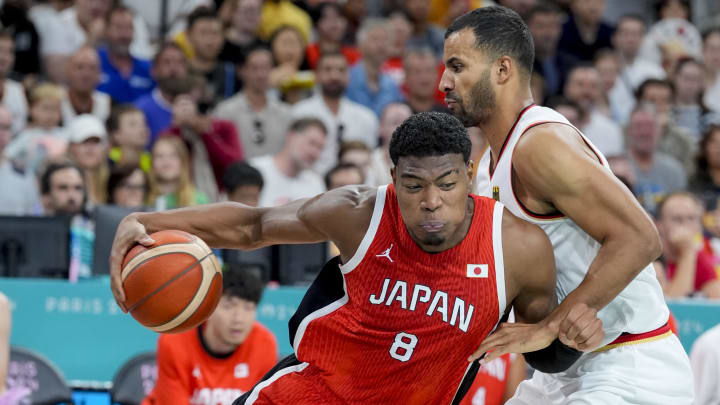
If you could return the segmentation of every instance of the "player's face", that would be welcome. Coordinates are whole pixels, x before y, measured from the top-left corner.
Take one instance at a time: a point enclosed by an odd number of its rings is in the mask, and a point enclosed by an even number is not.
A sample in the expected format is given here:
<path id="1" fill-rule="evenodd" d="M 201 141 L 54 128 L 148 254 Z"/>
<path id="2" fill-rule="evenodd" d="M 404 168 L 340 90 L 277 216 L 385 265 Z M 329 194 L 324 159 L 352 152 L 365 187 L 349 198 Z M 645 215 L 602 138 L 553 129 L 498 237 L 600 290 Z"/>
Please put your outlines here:
<path id="1" fill-rule="evenodd" d="M 256 317 L 256 311 L 257 307 L 255 303 L 238 297 L 232 297 L 224 295 L 221 299 L 216 309 L 208 319 L 207 326 L 212 335 L 222 341 L 224 345 L 236 346 L 244 342 L 251 330 Z"/>
<path id="2" fill-rule="evenodd" d="M 468 28 L 454 33 L 445 40 L 443 60 L 446 68 L 439 84 L 439 89 L 446 93 L 446 103 L 453 114 L 467 127 L 477 126 L 488 122 L 495 108 L 495 94 L 491 81 L 490 63 L 482 52 L 476 47 L 475 36 L 472 30 Z"/>
<path id="3" fill-rule="evenodd" d="M 467 221 L 472 215 L 469 209 L 468 198 L 471 174 L 471 165 L 466 165 L 461 154 L 450 154 L 441 156 L 432 156 L 420 158 L 412 157 L 401 157 L 392 173 L 401 214 L 407 229 L 414 241 L 424 250 L 430 252 L 437 252 L 445 250 L 459 243 L 465 235 Z"/>

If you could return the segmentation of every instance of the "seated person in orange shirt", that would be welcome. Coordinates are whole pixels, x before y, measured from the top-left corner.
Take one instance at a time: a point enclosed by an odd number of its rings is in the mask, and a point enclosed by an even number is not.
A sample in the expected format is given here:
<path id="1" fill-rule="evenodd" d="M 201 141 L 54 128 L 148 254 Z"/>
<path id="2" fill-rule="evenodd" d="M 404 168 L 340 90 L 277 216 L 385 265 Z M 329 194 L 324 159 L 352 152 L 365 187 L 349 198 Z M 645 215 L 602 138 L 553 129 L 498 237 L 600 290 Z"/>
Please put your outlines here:
<path id="1" fill-rule="evenodd" d="M 657 207 L 657 227 L 662 241 L 663 251 L 661 261 L 655 263 L 656 272 L 666 297 L 670 298 L 683 297 L 700 293 L 708 298 L 720 299 L 720 282 L 718 274 L 715 269 L 716 261 L 714 256 L 705 248 L 702 235 L 702 220 L 703 209 L 699 200 L 692 194 L 685 192 L 678 192 L 667 195 Z"/>
<path id="2" fill-rule="evenodd" d="M 152 392 L 144 400 L 142 405 L 177 405 L 202 404 L 207 405 L 230 404 L 243 393 L 253 387 L 275 364 L 278 358 L 276 338 L 268 329 L 256 321 L 256 310 L 264 287 L 259 277 L 252 272 L 232 269 L 223 273 L 223 295 L 217 308 L 205 323 L 197 328 L 178 334 L 162 334 L 159 339 L 157 353 L 158 378 Z"/>

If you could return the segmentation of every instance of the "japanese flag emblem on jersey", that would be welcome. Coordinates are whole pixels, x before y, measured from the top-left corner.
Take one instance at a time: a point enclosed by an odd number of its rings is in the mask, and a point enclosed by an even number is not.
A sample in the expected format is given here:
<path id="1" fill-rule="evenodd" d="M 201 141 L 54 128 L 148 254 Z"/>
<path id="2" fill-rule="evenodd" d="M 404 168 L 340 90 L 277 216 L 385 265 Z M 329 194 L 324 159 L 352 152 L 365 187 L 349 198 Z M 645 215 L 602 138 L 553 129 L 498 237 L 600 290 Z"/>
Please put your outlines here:
<path id="1" fill-rule="evenodd" d="M 488 278 L 488 264 L 467 264 L 467 278 Z"/>
<path id="2" fill-rule="evenodd" d="M 247 378 L 249 375 L 249 368 L 247 363 L 240 363 L 238 364 L 237 364 L 234 370 L 234 377 L 237 378 Z"/>

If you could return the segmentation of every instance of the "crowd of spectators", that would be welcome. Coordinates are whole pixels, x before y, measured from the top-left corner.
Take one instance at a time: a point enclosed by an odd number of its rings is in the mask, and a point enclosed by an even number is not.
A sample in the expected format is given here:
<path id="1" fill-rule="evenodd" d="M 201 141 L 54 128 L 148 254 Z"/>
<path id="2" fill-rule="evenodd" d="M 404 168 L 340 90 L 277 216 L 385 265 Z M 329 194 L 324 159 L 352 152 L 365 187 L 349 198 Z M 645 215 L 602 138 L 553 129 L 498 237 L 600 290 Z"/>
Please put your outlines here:
<path id="1" fill-rule="evenodd" d="M 500 1 L 350 0 L 223 0 L 168 1 L 164 16 L 151 2 L 110 0 L 43 1 L 5 0 L 0 9 L 0 89 L 0 185 L 13 193 L 0 193 L 1 215 L 73 215 L 70 278 L 92 275 L 93 206 L 108 204 L 158 210 L 233 199 L 271 206 L 347 184 L 382 185 L 390 181 L 387 145 L 394 128 L 413 112 L 447 110 L 437 84 L 444 68 L 442 61 L 444 27 L 457 16 L 474 8 L 498 4 L 515 9 L 528 23 L 536 48 L 532 86 L 535 103 L 554 107 L 563 114 L 609 159 L 612 169 L 660 225 L 664 220 L 660 208 L 667 193 L 688 192 L 699 210 L 700 227 L 693 238 L 702 242 L 714 270 L 720 261 L 720 140 L 720 7 L 706 1 L 660 0 L 643 5 L 608 0 Z M 657 267 L 668 282 L 675 278 L 674 262 L 680 254 L 670 242 Z M 701 294 L 717 298 L 719 294 L 701 283 L 682 282 L 695 288 L 666 288 L 669 296 Z M 705 279 L 683 273 L 685 266 L 678 266 L 678 276 Z M 473 140 L 482 143 L 482 134 L 473 134 Z"/>

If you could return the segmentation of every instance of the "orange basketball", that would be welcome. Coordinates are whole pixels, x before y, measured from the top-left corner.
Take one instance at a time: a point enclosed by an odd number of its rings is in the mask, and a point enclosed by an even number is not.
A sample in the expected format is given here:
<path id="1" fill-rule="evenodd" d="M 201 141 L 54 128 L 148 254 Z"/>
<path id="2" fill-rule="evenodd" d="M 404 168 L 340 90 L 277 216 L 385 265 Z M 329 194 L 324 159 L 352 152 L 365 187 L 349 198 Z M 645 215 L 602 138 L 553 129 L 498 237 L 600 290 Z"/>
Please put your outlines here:
<path id="1" fill-rule="evenodd" d="M 216 258 L 206 243 L 194 235 L 179 230 L 166 230 L 150 234 L 155 243 L 151 248 L 136 244 L 126 255 L 122 265 L 122 279 L 128 312 L 140 323 L 155 332 L 168 333 L 176 333 L 193 328 L 208 318 L 216 307 L 222 295 L 222 272 Z"/>

